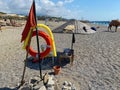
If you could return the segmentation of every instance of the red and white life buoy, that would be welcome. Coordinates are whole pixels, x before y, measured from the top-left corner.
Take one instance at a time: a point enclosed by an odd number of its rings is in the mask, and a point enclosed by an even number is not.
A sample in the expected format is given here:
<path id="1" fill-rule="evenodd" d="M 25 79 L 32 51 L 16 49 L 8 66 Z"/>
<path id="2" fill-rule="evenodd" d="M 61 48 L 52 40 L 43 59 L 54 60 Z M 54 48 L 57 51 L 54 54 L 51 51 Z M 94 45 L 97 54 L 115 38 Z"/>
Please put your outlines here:
<path id="1" fill-rule="evenodd" d="M 38 36 L 40 36 L 44 39 L 45 39 L 46 42 L 48 47 L 47 46 L 46 50 L 40 53 L 40 58 L 44 58 L 45 57 L 50 53 L 52 45 L 52 41 L 50 37 L 44 32 L 42 31 L 38 31 Z M 34 57 L 37 57 L 38 53 L 38 52 L 34 50 L 30 45 L 29 50 L 28 49 L 28 45 L 26 48 L 27 51 L 29 51 L 29 54 Z M 32 37 L 36 36 L 36 31 L 33 31 Z"/>

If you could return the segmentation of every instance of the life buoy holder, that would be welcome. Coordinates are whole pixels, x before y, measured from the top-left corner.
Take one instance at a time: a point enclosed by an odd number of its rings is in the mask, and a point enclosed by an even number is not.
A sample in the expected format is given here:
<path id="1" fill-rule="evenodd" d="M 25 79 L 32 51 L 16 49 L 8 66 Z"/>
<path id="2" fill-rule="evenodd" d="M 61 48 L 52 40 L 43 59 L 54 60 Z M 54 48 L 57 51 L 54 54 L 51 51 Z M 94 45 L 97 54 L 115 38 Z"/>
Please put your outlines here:
<path id="1" fill-rule="evenodd" d="M 44 32 L 42 31 L 38 31 L 38 36 L 40 36 L 44 39 L 45 39 L 46 42 L 48 47 L 47 46 L 46 50 L 40 53 L 40 58 L 44 58 L 45 57 L 50 53 L 52 45 L 52 41 L 50 37 Z M 38 52 L 34 50 L 30 45 L 29 50 L 28 49 L 28 45 L 26 48 L 27 51 L 29 51 L 29 54 L 34 57 L 37 57 L 38 56 Z M 34 31 L 33 30 L 32 37 L 36 36 L 36 31 Z"/>

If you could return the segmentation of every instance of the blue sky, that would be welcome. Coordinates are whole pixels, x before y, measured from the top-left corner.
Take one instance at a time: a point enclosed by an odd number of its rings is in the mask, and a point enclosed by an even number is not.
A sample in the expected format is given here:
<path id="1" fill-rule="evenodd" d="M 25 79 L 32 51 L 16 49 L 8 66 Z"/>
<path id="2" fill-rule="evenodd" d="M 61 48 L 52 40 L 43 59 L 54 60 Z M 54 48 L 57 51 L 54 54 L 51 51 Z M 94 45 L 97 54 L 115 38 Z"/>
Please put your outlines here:
<path id="1" fill-rule="evenodd" d="M 119 19 L 120 17 L 120 0 L 36 0 L 36 2 L 37 14 L 41 15 L 40 14 L 53 16 L 57 16 L 65 18 L 69 18 L 88 20 L 106 20 Z M 0 0 L 0 11 L 2 12 L 11 13 L 28 14 L 32 3 L 32 0 Z"/>

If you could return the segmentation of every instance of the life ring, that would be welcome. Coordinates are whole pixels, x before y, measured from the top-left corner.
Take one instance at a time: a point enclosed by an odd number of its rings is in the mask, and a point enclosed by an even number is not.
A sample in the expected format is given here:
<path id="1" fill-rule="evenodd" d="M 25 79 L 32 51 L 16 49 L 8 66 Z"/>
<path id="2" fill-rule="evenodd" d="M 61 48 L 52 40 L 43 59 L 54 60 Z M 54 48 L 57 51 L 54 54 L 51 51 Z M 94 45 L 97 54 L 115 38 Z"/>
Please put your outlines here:
<path id="1" fill-rule="evenodd" d="M 47 30 L 48 35 L 51 37 L 52 41 L 52 50 L 53 52 L 52 53 L 54 54 L 52 55 L 56 57 L 57 56 L 55 44 L 54 38 L 51 30 L 47 25 L 41 24 L 36 25 L 40 28 L 43 28 L 46 32 Z"/>
<path id="2" fill-rule="evenodd" d="M 40 58 L 43 58 L 47 56 L 51 50 L 52 42 L 51 38 L 44 32 L 42 31 L 38 31 L 38 36 L 40 36 L 45 39 L 46 42 L 48 47 L 47 46 L 46 50 L 40 53 Z M 34 57 L 37 57 L 38 53 L 39 52 L 35 51 L 30 45 L 29 50 L 29 54 Z M 33 31 L 32 37 L 36 36 L 36 31 Z M 26 48 L 27 52 L 28 50 L 28 45 Z"/>

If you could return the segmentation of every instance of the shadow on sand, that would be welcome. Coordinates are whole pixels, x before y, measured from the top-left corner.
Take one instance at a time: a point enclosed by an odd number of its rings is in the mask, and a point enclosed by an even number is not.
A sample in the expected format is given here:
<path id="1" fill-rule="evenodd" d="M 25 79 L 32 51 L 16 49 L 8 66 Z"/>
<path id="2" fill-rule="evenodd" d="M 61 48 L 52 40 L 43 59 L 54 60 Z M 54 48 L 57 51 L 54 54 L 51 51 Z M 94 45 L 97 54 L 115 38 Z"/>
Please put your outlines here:
<path id="1" fill-rule="evenodd" d="M 41 63 L 42 67 L 42 70 L 49 70 L 54 68 L 52 67 L 57 65 L 62 67 L 63 69 L 65 65 L 69 63 L 69 60 L 68 59 L 64 60 L 63 59 L 60 65 L 59 62 L 59 57 L 61 53 L 62 52 L 57 52 L 57 56 L 54 61 L 54 63 L 53 65 L 52 58 L 48 58 L 44 59 L 45 60 L 41 62 L 42 64 Z M 27 65 L 28 68 L 32 69 L 39 70 L 39 63 L 38 62 L 34 63 L 32 61 L 34 60 L 33 57 L 30 57 L 26 60 L 28 60 Z M 18 90 L 19 86 L 14 88 L 4 87 L 0 88 L 0 90 Z M 49 75 L 54 75 L 54 72 L 49 72 Z"/>
<path id="2" fill-rule="evenodd" d="M 57 57 L 53 57 L 55 58 L 53 60 L 52 57 L 50 57 L 46 58 L 41 61 L 41 66 L 42 70 L 49 70 L 53 68 L 53 66 L 57 66 L 56 65 L 63 67 L 70 62 L 69 61 L 68 59 L 64 60 L 63 59 L 60 65 L 59 62 L 59 57 L 61 53 L 62 52 L 57 52 Z M 30 57 L 26 60 L 28 60 L 27 65 L 28 68 L 32 69 L 39 70 L 39 62 L 33 62 L 34 58 L 32 57 Z"/>
<path id="3" fill-rule="evenodd" d="M 18 87 L 12 88 L 13 89 L 6 87 L 2 87 L 4 88 L 0 88 L 0 90 L 18 90 Z"/>
<path id="4" fill-rule="evenodd" d="M 106 30 L 104 31 L 103 32 L 115 33 L 115 31 L 111 31 Z"/>

